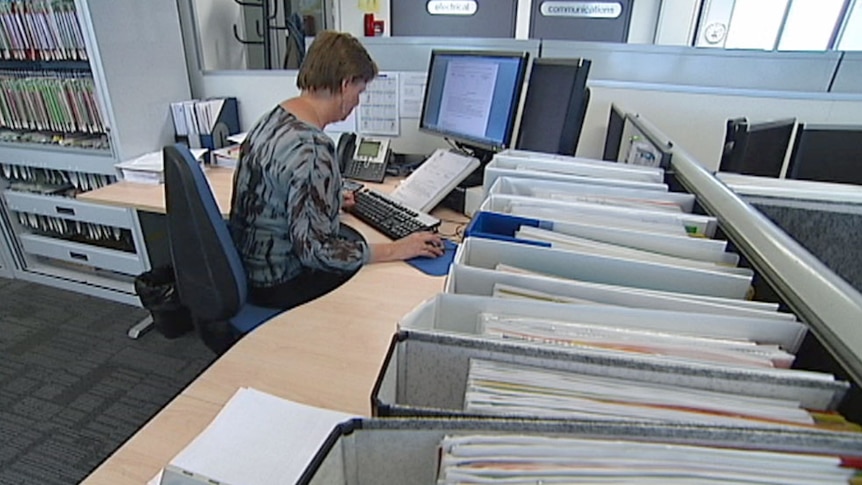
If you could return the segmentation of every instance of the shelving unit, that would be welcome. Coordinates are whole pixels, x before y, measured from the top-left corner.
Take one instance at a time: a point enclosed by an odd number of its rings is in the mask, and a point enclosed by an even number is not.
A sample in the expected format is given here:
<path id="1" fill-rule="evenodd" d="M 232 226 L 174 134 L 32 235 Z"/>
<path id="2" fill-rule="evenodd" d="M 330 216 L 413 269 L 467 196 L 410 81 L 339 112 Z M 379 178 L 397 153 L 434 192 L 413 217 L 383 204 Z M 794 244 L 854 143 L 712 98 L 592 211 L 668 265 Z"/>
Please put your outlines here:
<path id="1" fill-rule="evenodd" d="M 76 195 L 117 181 L 114 164 L 160 148 L 173 140 L 170 103 L 191 98 L 175 0 L 141 2 L 109 0 L 70 0 L 63 2 L 32 0 L 23 3 L 34 20 L 30 25 L 41 25 L 47 32 L 52 25 L 75 21 L 79 27 L 77 35 L 68 34 L 81 44 L 70 50 L 37 48 L 51 43 L 43 36 L 27 49 L 6 50 L 7 59 L 0 61 L 0 74 L 13 72 L 20 79 L 51 85 L 55 77 L 82 77 L 91 81 L 92 91 L 81 94 L 76 110 L 57 106 L 65 100 L 47 94 L 52 88 L 39 92 L 28 113 L 31 126 L 5 125 L 0 140 L 0 228 L 4 232 L 0 254 L 0 274 L 42 283 L 126 303 L 139 304 L 133 288 L 133 277 L 151 268 L 136 213 L 132 210 L 108 207 L 76 200 Z M 75 123 L 46 122 L 45 115 L 80 121 Z M 45 11 L 51 4 L 65 10 L 54 18 Z M 94 142 L 67 142 L 89 135 Z M 56 29 L 57 43 L 66 30 Z M 88 117 L 82 108 L 92 108 Z"/>

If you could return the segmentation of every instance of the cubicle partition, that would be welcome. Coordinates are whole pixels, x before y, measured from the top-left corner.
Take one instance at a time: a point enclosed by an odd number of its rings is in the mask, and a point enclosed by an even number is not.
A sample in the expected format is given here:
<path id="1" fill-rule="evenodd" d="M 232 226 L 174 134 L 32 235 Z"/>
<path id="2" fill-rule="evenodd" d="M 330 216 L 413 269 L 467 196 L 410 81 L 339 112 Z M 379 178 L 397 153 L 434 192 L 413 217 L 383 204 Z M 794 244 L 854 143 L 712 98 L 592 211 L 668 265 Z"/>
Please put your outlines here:
<path id="1" fill-rule="evenodd" d="M 719 218 L 720 233 L 730 241 L 743 258 L 742 264 L 747 265 L 756 271 L 754 286 L 756 299 L 775 301 L 788 309 L 809 326 L 810 331 L 799 352 L 794 368 L 834 373 L 838 379 L 847 379 L 853 385 L 838 410 L 851 421 L 862 422 L 862 315 L 862 295 L 755 207 L 744 201 L 687 153 L 683 148 L 674 145 L 670 173 L 670 186 L 696 194 L 700 211 Z"/>

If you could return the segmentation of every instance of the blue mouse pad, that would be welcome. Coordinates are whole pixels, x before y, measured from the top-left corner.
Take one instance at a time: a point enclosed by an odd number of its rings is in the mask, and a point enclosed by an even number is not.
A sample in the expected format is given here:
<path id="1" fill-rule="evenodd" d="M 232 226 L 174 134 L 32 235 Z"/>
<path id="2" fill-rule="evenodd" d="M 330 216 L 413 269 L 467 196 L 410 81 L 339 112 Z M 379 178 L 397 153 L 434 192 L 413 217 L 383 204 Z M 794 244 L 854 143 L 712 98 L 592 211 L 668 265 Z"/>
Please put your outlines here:
<path id="1" fill-rule="evenodd" d="M 436 258 L 417 257 L 404 261 L 426 274 L 433 276 L 444 276 L 448 273 L 449 267 L 453 260 L 458 245 L 450 240 L 443 239 L 445 251 L 444 254 Z"/>

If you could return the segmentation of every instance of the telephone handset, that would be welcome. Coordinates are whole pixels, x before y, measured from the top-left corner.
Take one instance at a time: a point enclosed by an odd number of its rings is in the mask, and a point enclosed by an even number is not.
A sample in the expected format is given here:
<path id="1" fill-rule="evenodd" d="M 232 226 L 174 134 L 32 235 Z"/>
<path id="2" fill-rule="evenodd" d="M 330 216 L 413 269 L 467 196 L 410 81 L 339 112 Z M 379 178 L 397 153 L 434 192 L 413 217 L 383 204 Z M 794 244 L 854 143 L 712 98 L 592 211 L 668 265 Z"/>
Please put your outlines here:
<path id="1" fill-rule="evenodd" d="M 375 182 L 383 182 L 390 157 L 389 140 L 381 138 L 358 137 L 353 133 L 343 133 L 339 139 L 337 153 L 343 176 L 354 179 Z"/>

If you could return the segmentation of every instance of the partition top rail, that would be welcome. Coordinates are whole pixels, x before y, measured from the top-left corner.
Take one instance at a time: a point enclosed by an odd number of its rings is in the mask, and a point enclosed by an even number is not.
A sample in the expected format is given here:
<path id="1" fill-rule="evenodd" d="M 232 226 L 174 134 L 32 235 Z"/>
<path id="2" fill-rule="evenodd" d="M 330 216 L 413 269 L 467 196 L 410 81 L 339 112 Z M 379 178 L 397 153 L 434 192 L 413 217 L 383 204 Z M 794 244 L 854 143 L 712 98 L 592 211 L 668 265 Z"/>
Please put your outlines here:
<path id="1" fill-rule="evenodd" d="M 758 211 L 745 202 L 711 174 L 677 145 L 673 151 L 671 166 L 677 178 L 687 190 L 696 195 L 701 206 L 709 213 L 719 219 L 722 229 L 757 270 L 800 318 L 804 320 L 856 383 L 862 383 L 862 295 Z"/>

